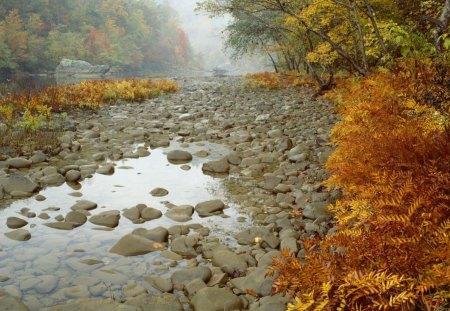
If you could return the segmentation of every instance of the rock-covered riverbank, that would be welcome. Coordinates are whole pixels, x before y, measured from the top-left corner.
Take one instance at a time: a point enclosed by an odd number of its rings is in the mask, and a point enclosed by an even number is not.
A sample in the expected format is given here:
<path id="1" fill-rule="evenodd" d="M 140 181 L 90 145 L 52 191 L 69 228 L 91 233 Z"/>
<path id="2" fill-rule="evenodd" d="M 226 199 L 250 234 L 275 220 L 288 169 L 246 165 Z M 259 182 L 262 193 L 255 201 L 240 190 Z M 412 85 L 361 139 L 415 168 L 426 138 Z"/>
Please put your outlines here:
<path id="1" fill-rule="evenodd" d="M 98 174 L 108 176 L 116 174 L 121 160 L 147 158 L 154 148 L 168 147 L 173 140 L 177 142 L 177 147 L 166 151 L 167 161 L 188 172 L 198 166 L 207 174 L 217 177 L 227 190 L 228 196 L 189 204 L 166 202 L 164 210 L 141 204 L 100 212 L 97 202 L 80 197 L 65 215 L 24 207 L 16 217 L 7 219 L 8 230 L 2 239 L 33 240 L 30 226 L 36 226 L 34 219 L 46 220 L 46 225 L 55 229 L 75 230 L 87 222 L 114 233 L 125 219 L 136 227 L 131 232 L 115 238 L 115 244 L 110 251 L 121 256 L 134 256 L 134 268 L 143 270 L 144 280 L 125 279 L 120 298 L 109 294 L 107 280 L 97 272 L 82 282 L 63 285 L 56 276 L 38 271 L 26 285 L 11 283 L 14 275 L 2 275 L 7 269 L 1 262 L 8 255 L 0 251 L 0 295 L 0 307 L 11 305 L 18 310 L 21 298 L 31 310 L 47 307 L 51 302 L 23 300 L 24 294 L 30 289 L 44 294 L 59 290 L 60 296 L 68 301 L 50 310 L 231 310 L 284 310 L 287 298 L 279 295 L 271 296 L 272 278 L 265 277 L 271 258 L 278 255 L 281 248 L 287 248 L 302 257 L 300 238 L 327 234 L 332 228 L 331 217 L 325 206 L 337 198 L 338 192 L 327 192 L 320 182 L 328 177 L 323 165 L 332 150 L 328 143 L 330 130 L 336 122 L 333 105 L 319 98 L 314 98 L 312 90 L 307 88 L 275 91 L 243 90 L 239 78 L 198 78 L 178 81 L 183 88 L 179 94 L 135 104 L 122 103 L 93 112 L 82 112 L 72 117 L 70 129 L 61 137 L 58 155 L 51 158 L 38 151 L 30 158 L 12 158 L 0 162 L 0 196 L 5 207 L 13 199 L 30 197 L 40 203 L 51 199 L 36 192 L 48 186 L 69 185 L 73 190 L 72 196 L 80 196 L 80 182 Z M 243 215 L 232 215 L 238 223 L 250 218 L 254 224 L 234 230 L 216 232 L 207 222 L 197 223 L 191 220 L 225 217 L 228 201 L 238 206 Z M 147 194 L 162 199 L 174 191 L 168 187 L 155 187 L 147 190 Z M 158 262 L 142 267 L 152 253 L 160 253 L 169 263 Z M 206 148 L 211 143 L 223 145 L 223 151 L 215 153 Z M 168 226 L 157 226 L 159 219 L 169 219 L 180 224 Z M 90 267 L 102 262 L 96 258 L 81 263 Z M 93 301 L 92 297 L 110 297 L 113 301 Z M 162 277 L 159 268 L 168 271 Z M 73 262 L 75 272 L 80 262 Z"/>

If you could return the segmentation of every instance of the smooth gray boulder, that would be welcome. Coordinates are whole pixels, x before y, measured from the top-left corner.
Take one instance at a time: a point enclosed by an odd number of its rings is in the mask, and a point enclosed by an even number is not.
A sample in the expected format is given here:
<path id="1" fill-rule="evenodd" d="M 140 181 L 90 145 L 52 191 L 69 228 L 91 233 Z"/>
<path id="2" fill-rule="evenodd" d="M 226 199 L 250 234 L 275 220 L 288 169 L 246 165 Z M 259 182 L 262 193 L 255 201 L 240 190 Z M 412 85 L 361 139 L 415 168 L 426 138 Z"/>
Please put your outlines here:
<path id="1" fill-rule="evenodd" d="M 207 201 L 199 203 L 195 206 L 195 210 L 196 210 L 200 217 L 206 217 L 221 214 L 224 208 L 225 208 L 225 204 L 220 200 L 209 200 L 211 201 Z"/>
<path id="2" fill-rule="evenodd" d="M 260 296 L 268 296 L 272 294 L 272 285 L 275 279 L 275 276 L 270 277 L 266 277 L 267 272 L 266 268 L 261 267 L 254 270 L 249 274 L 247 276 L 243 277 L 236 278 L 231 280 L 231 284 L 238 289 L 243 293 L 246 293 L 248 289 L 250 289 Z"/>
<path id="3" fill-rule="evenodd" d="M 216 266 L 220 267 L 222 271 L 232 275 L 236 273 L 244 273 L 248 267 L 247 263 L 244 258 L 229 250 L 222 250 L 218 250 L 213 252 L 212 263 Z"/>
<path id="4" fill-rule="evenodd" d="M 177 271 L 172 274 L 171 279 L 172 283 L 175 285 L 185 285 L 195 279 L 200 279 L 204 281 L 204 282 L 208 282 L 211 277 L 211 272 L 210 268 L 206 267 L 193 267 L 195 268 L 190 268 Z"/>
<path id="5" fill-rule="evenodd" d="M 239 244 L 246 245 L 254 244 L 259 243 L 264 247 L 269 247 L 274 249 L 278 247 L 281 241 L 268 229 L 263 227 L 253 227 L 242 231 L 235 236 Z"/>
<path id="6" fill-rule="evenodd" d="M 160 296 L 153 296 L 148 294 L 146 295 L 142 295 L 127 300 L 124 306 L 134 306 L 138 308 L 142 311 L 184 311 L 183 307 L 179 300 L 175 295 L 171 294 L 164 294 Z"/>
<path id="7" fill-rule="evenodd" d="M 0 185 L 6 193 L 10 193 L 14 191 L 19 191 L 24 192 L 31 193 L 35 192 L 38 188 L 38 185 L 29 179 L 29 178 L 17 173 L 13 173 L 8 176 L 0 177 Z"/>
<path id="8" fill-rule="evenodd" d="M 118 241 L 110 250 L 110 252 L 118 254 L 124 256 L 134 256 L 146 254 L 150 252 L 156 251 L 161 249 L 162 247 L 157 243 L 153 241 L 137 235 L 131 234 L 127 234 Z"/>
<path id="9" fill-rule="evenodd" d="M 103 226 L 111 228 L 114 228 L 118 226 L 120 218 L 120 211 L 114 210 L 110 211 L 106 211 L 101 213 L 97 215 L 92 216 L 88 221 L 96 225 Z"/>
<path id="10" fill-rule="evenodd" d="M 162 197 L 168 195 L 169 192 L 166 189 L 158 187 L 159 188 L 154 188 L 154 189 L 150 191 L 150 194 L 155 197 Z"/>
<path id="11" fill-rule="evenodd" d="M 228 288 L 206 287 L 199 290 L 194 296 L 191 301 L 191 305 L 195 311 L 226 311 L 243 310 L 244 308 L 241 299 L 236 295 Z"/>
<path id="12" fill-rule="evenodd" d="M 80 200 L 70 208 L 74 211 L 81 210 L 89 211 L 87 210 L 92 210 L 96 208 L 97 208 L 97 204 L 94 202 L 87 200 Z"/>
<path id="13" fill-rule="evenodd" d="M 106 74 L 111 68 L 107 65 L 93 65 L 85 61 L 80 60 L 62 59 L 56 68 L 55 74 L 59 76 L 101 76 Z"/>
<path id="14" fill-rule="evenodd" d="M 30 160 L 23 158 L 18 157 L 16 158 L 11 158 L 7 160 L 7 165 L 9 165 L 9 167 L 14 168 L 20 169 L 21 168 L 27 168 L 31 166 L 33 162 Z"/>
<path id="15" fill-rule="evenodd" d="M 181 150 L 172 150 L 174 151 L 170 151 L 167 155 L 167 158 L 169 162 L 177 164 L 180 163 L 187 163 L 191 161 L 192 159 L 192 154 L 189 153 L 189 152 Z"/>
<path id="16" fill-rule="evenodd" d="M 15 229 L 21 228 L 27 225 L 28 223 L 28 222 L 20 218 L 16 217 L 8 217 L 6 223 L 8 228 Z"/>
<path id="17" fill-rule="evenodd" d="M 214 174 L 226 174 L 230 171 L 230 166 L 227 159 L 226 158 L 221 160 L 216 161 L 212 161 L 204 163 L 202 167 L 202 171 L 205 173 Z"/>
<path id="18" fill-rule="evenodd" d="M 138 235 L 150 240 L 157 242 L 164 243 L 168 241 L 168 238 L 169 234 L 167 229 L 163 227 L 157 227 L 152 229 L 138 228 L 134 230 L 133 230 L 132 234 Z"/>
<path id="19" fill-rule="evenodd" d="M 71 211 L 66 215 L 65 220 L 65 222 L 72 223 L 78 226 L 80 226 L 87 222 L 87 216 L 81 212 L 77 211 Z"/>
<path id="20" fill-rule="evenodd" d="M 5 235 L 5 236 L 13 240 L 20 241 L 26 241 L 30 239 L 31 237 L 31 236 L 30 232 L 24 229 L 17 229 L 3 234 Z"/>
<path id="21" fill-rule="evenodd" d="M 179 206 L 175 206 L 166 211 L 165 216 L 175 221 L 180 222 L 184 222 L 188 221 L 192 219 L 192 215 L 194 211 L 194 207 L 189 205 L 181 205 Z"/>

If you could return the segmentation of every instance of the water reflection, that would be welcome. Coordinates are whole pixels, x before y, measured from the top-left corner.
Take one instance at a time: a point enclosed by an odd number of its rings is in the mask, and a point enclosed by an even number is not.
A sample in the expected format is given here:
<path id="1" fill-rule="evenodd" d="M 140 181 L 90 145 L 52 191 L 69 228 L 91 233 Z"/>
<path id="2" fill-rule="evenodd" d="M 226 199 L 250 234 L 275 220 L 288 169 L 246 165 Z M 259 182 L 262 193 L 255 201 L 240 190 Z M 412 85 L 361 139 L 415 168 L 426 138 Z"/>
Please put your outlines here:
<path id="1" fill-rule="evenodd" d="M 26 219 L 30 222 L 25 228 L 31 232 L 32 239 L 22 243 L 5 238 L 4 233 L 10 231 L 5 225 L 0 225 L 0 276 L 8 276 L 10 280 L 0 284 L 0 289 L 21 298 L 33 311 L 62 302 L 70 298 L 85 297 L 121 297 L 122 287 L 131 279 L 150 289 L 149 285 L 142 280 L 145 275 L 153 274 L 170 275 L 175 268 L 169 268 L 170 260 L 162 258 L 159 251 L 136 257 L 124 257 L 109 253 L 109 249 L 124 235 L 139 227 L 149 229 L 161 226 L 168 227 L 178 223 L 165 217 L 138 225 L 121 216 L 119 227 L 111 231 L 93 230 L 99 228 L 89 222 L 71 231 L 62 231 L 45 227 L 43 223 L 54 222 L 54 217 L 60 214 L 65 215 L 79 198 L 70 195 L 75 191 L 66 184 L 60 187 L 48 188 L 40 193 L 48 198 L 42 202 L 38 202 L 32 198 L 15 202 L 7 208 L 0 211 L 0 223 L 5 224 L 7 217 L 17 216 L 21 208 L 28 207 L 38 215 L 48 207 L 59 207 L 60 211 L 46 211 L 52 219 L 44 220 L 38 218 Z M 226 195 L 221 179 L 205 175 L 201 172 L 201 163 L 223 157 L 229 151 L 222 146 L 214 144 L 192 145 L 185 149 L 194 154 L 201 149 L 210 152 L 208 159 L 194 156 L 190 171 L 182 170 L 179 165 L 168 164 L 165 154 L 168 150 L 181 147 L 175 143 L 170 148 L 152 150 L 148 157 L 117 162 L 115 174 L 111 176 L 97 175 L 82 182 L 79 191 L 84 199 L 96 202 L 99 207 L 90 212 L 94 215 L 107 210 L 122 210 L 142 203 L 165 212 L 164 200 L 177 205 L 186 204 L 194 205 L 202 201 L 219 198 L 226 202 Z M 224 212 L 233 217 L 225 218 L 218 216 L 201 219 L 195 214 L 189 223 L 200 223 L 211 228 L 212 233 L 221 236 L 224 231 L 236 231 L 243 225 L 236 222 L 238 211 L 236 206 L 229 202 L 231 207 Z M 148 193 L 155 187 L 162 187 L 168 190 L 169 194 L 162 198 L 153 197 Z M 102 262 L 91 266 L 80 261 L 87 259 L 95 259 Z"/>

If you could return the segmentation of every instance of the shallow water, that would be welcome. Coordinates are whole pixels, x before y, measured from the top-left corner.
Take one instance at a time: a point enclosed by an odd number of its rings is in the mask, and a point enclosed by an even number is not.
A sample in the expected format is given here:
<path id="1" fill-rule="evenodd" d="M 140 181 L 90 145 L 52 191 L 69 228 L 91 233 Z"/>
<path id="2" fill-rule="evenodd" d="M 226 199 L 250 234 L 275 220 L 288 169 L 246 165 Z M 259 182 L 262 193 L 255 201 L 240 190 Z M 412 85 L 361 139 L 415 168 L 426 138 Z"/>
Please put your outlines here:
<path id="1" fill-rule="evenodd" d="M 170 261 L 162 257 L 159 252 L 133 257 L 123 257 L 109 252 L 110 248 L 123 236 L 136 228 L 142 227 L 148 229 L 160 226 L 168 227 L 175 224 L 181 224 L 164 217 L 141 224 L 135 224 L 121 216 L 119 226 L 111 231 L 95 230 L 100 228 L 88 222 L 82 226 L 70 231 L 55 230 L 42 225 L 47 222 L 53 222 L 56 215 L 66 215 L 70 208 L 77 200 L 84 199 L 96 202 L 99 207 L 91 212 L 92 215 L 108 210 L 122 210 L 142 203 L 165 212 L 164 200 L 177 205 L 186 204 L 194 205 L 200 202 L 213 199 L 221 199 L 231 207 L 224 212 L 229 218 L 218 216 L 200 218 L 194 213 L 193 220 L 186 223 L 199 223 L 211 228 L 211 234 L 221 237 L 223 232 L 236 231 L 248 224 L 237 223 L 238 207 L 227 200 L 222 179 L 204 175 L 201 170 L 202 164 L 207 161 L 221 158 L 229 152 L 225 147 L 215 144 L 193 144 L 184 149 L 194 153 L 200 150 L 206 150 L 211 154 L 206 158 L 194 157 L 189 171 L 182 170 L 180 166 L 168 163 L 165 153 L 171 149 L 183 149 L 175 142 L 171 147 L 151 150 L 151 156 L 115 162 L 116 166 L 115 175 L 109 176 L 96 174 L 93 178 L 84 180 L 79 191 L 83 194 L 81 198 L 69 195 L 76 191 L 67 185 L 45 189 L 40 193 L 48 198 L 44 202 L 39 202 L 32 198 L 15 202 L 0 212 L 0 274 L 12 278 L 8 281 L 0 284 L 0 290 L 19 297 L 33 310 L 65 301 L 73 296 L 103 297 L 119 299 L 123 296 L 122 288 L 130 279 L 150 289 L 149 285 L 143 281 L 143 275 L 156 274 L 169 275 L 177 268 L 167 268 Z M 11 230 L 5 226 L 7 217 L 14 216 L 25 218 L 17 213 L 25 206 L 38 215 L 47 207 L 60 207 L 60 211 L 46 211 L 52 219 L 44 220 L 38 218 L 26 219 L 30 223 L 24 228 L 31 232 L 32 237 L 30 241 L 19 242 L 8 239 L 3 234 Z M 155 187 L 165 187 L 170 193 L 162 198 L 153 197 L 148 193 Z M 82 259 L 96 259 L 104 262 L 91 266 L 81 263 Z M 79 292 L 68 292 L 66 288 L 81 285 Z M 177 267 L 185 265 L 182 260 Z"/>

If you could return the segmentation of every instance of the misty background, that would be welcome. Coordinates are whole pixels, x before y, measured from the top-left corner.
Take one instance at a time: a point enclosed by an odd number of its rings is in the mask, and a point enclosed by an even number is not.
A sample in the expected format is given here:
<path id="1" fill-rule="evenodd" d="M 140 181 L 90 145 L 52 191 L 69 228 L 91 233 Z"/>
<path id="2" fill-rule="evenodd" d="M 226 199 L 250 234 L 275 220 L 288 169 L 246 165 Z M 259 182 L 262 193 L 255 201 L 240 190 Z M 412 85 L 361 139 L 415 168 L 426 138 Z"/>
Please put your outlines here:
<path id="1" fill-rule="evenodd" d="M 225 50 L 224 43 L 223 33 L 232 17 L 222 17 L 210 18 L 203 12 L 195 12 L 196 4 L 200 0 L 162 0 L 159 2 L 166 2 L 176 10 L 179 16 L 181 26 L 188 35 L 194 52 L 199 57 L 200 63 L 205 70 L 211 70 L 216 67 L 229 70 L 231 74 L 240 74 L 265 70 L 273 70 L 265 57 L 260 55 L 244 56 L 238 60 L 231 59 L 230 52 Z"/>

